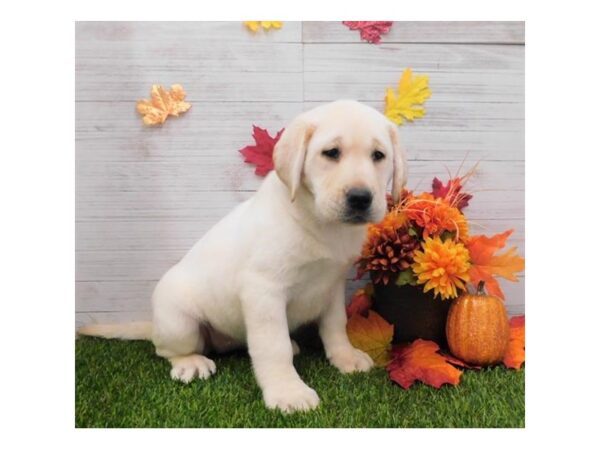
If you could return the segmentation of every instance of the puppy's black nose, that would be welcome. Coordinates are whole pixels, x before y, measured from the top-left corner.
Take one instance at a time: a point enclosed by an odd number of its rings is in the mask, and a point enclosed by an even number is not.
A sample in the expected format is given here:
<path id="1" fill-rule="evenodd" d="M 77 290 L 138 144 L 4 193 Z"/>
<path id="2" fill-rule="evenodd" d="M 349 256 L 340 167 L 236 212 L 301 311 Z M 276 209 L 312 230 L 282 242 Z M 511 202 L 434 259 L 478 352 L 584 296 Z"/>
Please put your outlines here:
<path id="1" fill-rule="evenodd" d="M 371 192 L 367 189 L 361 188 L 353 188 L 348 191 L 346 195 L 347 199 L 347 203 L 350 208 L 354 210 L 360 211 L 364 211 L 368 209 L 372 202 L 372 196 Z"/>

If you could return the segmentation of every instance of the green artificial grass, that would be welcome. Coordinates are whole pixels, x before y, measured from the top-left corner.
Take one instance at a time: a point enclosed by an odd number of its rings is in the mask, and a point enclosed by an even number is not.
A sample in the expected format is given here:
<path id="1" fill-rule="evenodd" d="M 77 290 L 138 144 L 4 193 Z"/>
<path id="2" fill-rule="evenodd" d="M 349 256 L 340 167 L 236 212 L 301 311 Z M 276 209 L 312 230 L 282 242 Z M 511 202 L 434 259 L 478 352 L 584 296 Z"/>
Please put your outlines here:
<path id="1" fill-rule="evenodd" d="M 342 375 L 327 362 L 322 352 L 302 348 L 302 353 L 295 357 L 295 366 L 306 383 L 318 392 L 321 403 L 316 411 L 287 415 L 266 409 L 253 376 L 248 355 L 244 353 L 216 356 L 217 374 L 208 380 L 195 380 L 187 386 L 169 379 L 169 362 L 156 356 L 151 343 L 114 341 L 81 337 L 76 343 L 76 427 L 524 427 L 525 404 L 524 399 L 525 382 L 524 370 L 514 371 L 499 367 L 476 371 L 465 371 L 457 388 L 447 385 L 438 390 L 417 382 L 410 390 L 404 390 L 389 380 L 384 369 L 376 369 L 368 373 Z"/>

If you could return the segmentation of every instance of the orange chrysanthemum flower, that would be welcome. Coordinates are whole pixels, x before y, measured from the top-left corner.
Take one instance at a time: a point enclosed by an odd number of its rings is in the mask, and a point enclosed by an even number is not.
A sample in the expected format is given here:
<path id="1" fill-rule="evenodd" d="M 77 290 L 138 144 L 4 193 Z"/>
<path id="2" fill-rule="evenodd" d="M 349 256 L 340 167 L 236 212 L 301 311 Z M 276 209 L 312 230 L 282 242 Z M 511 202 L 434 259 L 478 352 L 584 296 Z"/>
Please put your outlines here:
<path id="1" fill-rule="evenodd" d="M 470 256 L 466 247 L 461 243 L 448 239 L 444 241 L 439 237 L 426 238 L 422 244 L 422 250 L 417 250 L 414 254 L 414 261 L 412 268 L 419 284 L 425 284 L 424 293 L 433 289 L 435 297 L 440 295 L 443 300 L 457 297 L 458 293 L 457 289 L 465 290 L 465 283 L 470 280 L 468 273 L 471 265 L 469 261 Z"/>
<path id="2" fill-rule="evenodd" d="M 458 208 L 451 206 L 444 198 L 436 198 L 430 193 L 423 193 L 418 196 L 412 196 L 406 199 L 403 205 L 403 210 L 409 219 L 423 229 L 423 237 L 438 236 L 445 231 L 456 233 L 456 239 L 465 242 L 468 238 L 468 224 L 465 217 Z"/>
<path id="3" fill-rule="evenodd" d="M 357 279 L 363 276 L 366 271 L 370 272 L 374 282 L 386 284 L 397 277 L 398 273 L 409 268 L 413 261 L 413 253 L 419 246 L 418 240 L 407 231 L 408 219 L 406 214 L 394 208 L 385 217 L 381 223 L 370 225 L 368 229 L 367 238 L 364 244 L 361 257 L 357 262 Z"/>

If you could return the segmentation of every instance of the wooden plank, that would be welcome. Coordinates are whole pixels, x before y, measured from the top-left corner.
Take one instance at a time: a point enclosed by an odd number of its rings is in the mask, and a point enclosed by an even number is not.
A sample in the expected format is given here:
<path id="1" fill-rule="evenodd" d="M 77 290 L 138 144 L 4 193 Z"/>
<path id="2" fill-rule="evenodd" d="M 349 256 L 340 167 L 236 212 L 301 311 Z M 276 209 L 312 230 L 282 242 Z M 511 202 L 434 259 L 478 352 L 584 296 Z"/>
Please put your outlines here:
<path id="1" fill-rule="evenodd" d="M 466 156 L 470 159 L 481 161 L 484 166 L 487 161 L 523 161 L 525 156 L 524 148 L 525 142 L 525 129 L 508 131 L 456 129 L 437 130 L 429 129 L 424 126 L 413 126 L 409 124 L 401 128 L 400 133 L 402 141 L 410 160 L 427 161 L 462 161 Z"/>
<path id="2" fill-rule="evenodd" d="M 236 152 L 220 158 L 213 157 L 195 158 L 187 162 L 76 162 L 76 184 L 78 192 L 82 194 L 109 192 L 173 193 L 184 191 L 245 191 L 258 189 L 264 179 L 254 174 L 253 166 L 244 162 L 242 157 Z M 479 165 L 475 174 L 468 181 L 468 186 L 474 190 L 498 190 L 507 191 L 524 189 L 524 161 L 483 161 Z M 448 171 L 453 174 L 466 171 L 475 164 L 472 160 L 465 161 L 461 170 L 462 161 L 430 162 L 409 160 L 409 186 L 427 190 L 435 176 L 441 179 L 449 178 Z"/>
<path id="3" fill-rule="evenodd" d="M 151 315 L 150 308 L 146 310 L 132 311 L 102 312 L 101 311 L 95 312 L 75 312 L 75 327 L 76 329 L 84 325 L 92 323 L 126 323 L 134 321 L 146 321 L 151 320 Z"/>
<path id="4" fill-rule="evenodd" d="M 429 131 L 459 131 L 463 130 L 501 132 L 522 132 L 524 127 L 524 104 L 520 103 L 471 103 L 449 102 L 436 102 L 432 101 L 425 105 L 426 113 L 425 117 L 403 126 L 405 128 L 425 129 Z M 376 102 L 362 102 L 380 111 L 384 111 L 384 104 L 383 100 Z M 326 102 L 307 102 L 303 102 L 307 109 L 314 107 Z"/>
<path id="5" fill-rule="evenodd" d="M 461 106 L 465 103 L 517 103 L 522 104 L 524 100 L 524 73 L 496 71 L 493 72 L 475 73 L 434 72 L 429 75 L 429 85 L 433 96 L 426 102 L 426 106 L 434 103 L 445 102 Z M 387 72 L 366 68 L 362 71 L 349 71 L 331 67 L 328 71 L 306 72 L 304 78 L 304 100 L 309 101 L 316 101 L 320 102 L 331 101 L 342 98 L 351 98 L 361 101 L 382 103 L 388 86 L 395 89 L 404 68 L 396 67 L 393 71 Z"/>
<path id="6" fill-rule="evenodd" d="M 191 191 L 187 192 L 118 192 L 76 193 L 76 220 L 101 221 L 124 220 L 138 221 L 155 220 L 203 220 L 215 223 L 219 218 L 223 217 L 238 204 L 252 195 L 250 191 L 215 192 L 205 191 Z M 508 220 L 519 220 L 524 218 L 523 191 L 481 191 L 469 210 L 469 220 L 499 219 Z"/>
<path id="7" fill-rule="evenodd" d="M 107 323 L 125 322 L 133 320 L 149 320 L 151 316 L 151 297 L 156 281 L 116 281 L 86 282 L 76 282 L 76 290 L 78 298 L 76 320 L 78 326 L 92 322 Z M 499 280 L 506 297 L 506 305 L 510 315 L 524 314 L 524 306 L 525 278 L 523 277 L 516 283 Z M 367 281 L 363 280 L 349 281 L 346 286 L 346 298 L 348 302 L 353 292 L 359 287 L 363 287 Z"/>
<path id="8" fill-rule="evenodd" d="M 108 250 L 113 245 L 107 243 L 107 250 L 82 251 L 76 251 L 76 280 L 81 281 L 124 280 L 135 280 L 139 281 L 159 279 L 167 270 L 183 258 L 192 245 L 176 250 L 158 250 L 152 247 L 151 242 L 147 242 L 143 249 L 120 250 Z M 515 245 L 520 249 L 524 249 L 524 241 L 516 239 L 511 239 L 510 246 Z M 199 234 L 196 240 L 203 235 Z"/>
<path id="9" fill-rule="evenodd" d="M 318 103 L 235 104 L 229 105 L 215 103 L 198 105 L 190 110 L 185 117 L 168 121 L 160 128 L 145 128 L 131 103 L 77 103 L 76 108 L 76 157 L 78 162 L 119 161 L 191 162 L 196 161 L 206 161 L 207 157 L 227 157 L 241 160 L 237 150 L 253 143 L 251 135 L 253 123 L 266 128 L 273 134 L 284 126 L 303 110 L 317 105 Z M 461 160 L 468 154 L 471 160 L 524 160 L 523 106 L 509 104 L 490 105 L 466 104 L 461 105 L 433 103 L 427 106 L 427 116 L 422 120 L 403 125 L 400 130 L 404 145 L 411 159 L 448 161 Z M 379 106 L 375 103 L 370 103 L 374 108 Z"/>
<path id="10" fill-rule="evenodd" d="M 116 220 L 106 221 L 76 221 L 76 251 L 108 251 L 119 250 L 124 251 L 153 248 L 157 250 L 187 250 L 215 224 L 214 219 L 202 217 L 198 220 L 188 221 L 159 220 L 139 221 Z"/>
<path id="11" fill-rule="evenodd" d="M 171 267 L 183 258 L 186 252 L 177 250 L 157 251 L 151 249 L 144 251 L 110 251 L 76 252 L 75 276 L 77 281 L 134 280 L 140 281 L 149 280 L 157 280 Z"/>
<path id="12" fill-rule="evenodd" d="M 126 323 L 136 321 L 146 321 L 151 320 L 151 314 L 150 310 L 142 310 L 140 311 L 133 311 L 101 312 L 76 312 L 75 317 L 75 327 L 76 329 L 84 325 L 92 323 Z M 525 314 L 525 307 L 523 302 L 519 304 L 506 304 L 507 310 L 510 317 Z"/>
<path id="13" fill-rule="evenodd" d="M 145 311 L 151 310 L 151 297 L 158 280 L 143 281 L 129 280 L 114 280 L 110 281 L 76 281 L 77 305 L 77 312 L 90 312 Z M 502 288 L 505 293 L 507 306 L 515 306 L 522 302 L 525 290 L 525 276 L 519 276 L 519 282 L 510 282 L 503 279 L 499 280 Z M 346 298 L 348 302 L 355 290 L 364 286 L 368 280 L 356 280 L 349 278 L 346 282 Z"/>
<path id="14" fill-rule="evenodd" d="M 133 311 L 101 312 L 76 312 L 75 317 L 75 327 L 76 329 L 84 325 L 92 323 L 127 323 L 137 321 L 147 321 L 151 320 L 151 314 L 150 310 L 142 310 L 140 311 Z M 509 317 L 525 314 L 525 309 L 524 302 L 520 304 L 506 304 Z"/>
<path id="15" fill-rule="evenodd" d="M 467 22 L 453 21 L 449 22 L 433 21 L 419 21 L 415 22 L 397 21 L 392 26 L 389 32 L 382 36 L 382 43 L 475 43 L 498 44 L 525 44 L 525 22 Z M 352 43 L 365 42 L 365 45 L 371 45 L 360 39 L 360 33 L 349 29 L 340 22 L 303 22 L 302 33 L 302 41 L 308 43 Z"/>
<path id="16" fill-rule="evenodd" d="M 232 43 L 300 43 L 302 38 L 302 22 L 286 21 L 281 29 L 264 32 L 253 33 L 245 27 L 241 21 L 196 21 L 192 22 L 180 21 L 175 22 L 171 21 L 134 21 L 113 22 L 99 21 L 78 21 L 76 25 L 76 42 L 81 43 L 94 43 L 100 41 L 117 42 L 124 46 L 134 42 L 153 42 L 162 43 L 167 42 L 174 46 L 180 46 L 188 42 L 192 45 L 201 46 L 223 42 Z"/>
<path id="17" fill-rule="evenodd" d="M 458 79 L 462 73 L 485 73 L 502 71 L 518 73 L 524 73 L 524 47 L 515 45 L 482 45 L 458 44 L 381 44 L 374 48 L 370 45 L 356 44 L 304 44 L 304 72 L 338 72 L 341 68 L 349 72 L 386 72 L 399 73 L 406 67 L 410 67 L 417 73 L 454 72 Z"/>
<path id="18" fill-rule="evenodd" d="M 197 72 L 217 74 L 242 72 L 271 73 L 302 73 L 302 43 L 257 43 L 250 40 L 243 43 L 221 42 L 212 42 L 208 45 L 200 45 L 188 39 L 181 42 L 144 40 L 127 42 L 127 46 L 120 42 L 102 41 L 78 41 L 76 47 L 76 71 L 82 81 L 92 77 L 111 76 L 123 80 L 129 80 L 139 75 L 168 73 L 171 77 L 183 74 L 191 75 Z"/>
<path id="19" fill-rule="evenodd" d="M 132 130 L 129 134 L 125 132 L 113 137 L 109 131 L 103 129 L 89 132 L 76 139 L 76 153 L 77 163 L 118 162 L 178 162 L 184 164 L 188 162 L 201 162 L 211 158 L 229 161 L 234 157 L 241 158 L 237 150 L 254 143 L 252 136 L 252 118 L 237 128 L 230 124 L 223 124 L 213 133 L 187 132 L 178 134 L 180 123 L 166 123 L 164 131 L 155 132 L 148 130 Z M 443 162 L 461 161 L 466 157 L 471 161 L 519 161 L 524 161 L 524 130 L 505 131 L 457 129 L 433 130 L 417 124 L 408 124 L 400 128 L 401 141 L 411 161 L 424 161 L 435 162 L 439 168 Z M 278 121 L 266 119 L 266 125 L 255 119 L 257 125 L 267 129 L 273 135 L 281 128 Z M 210 126 L 205 124 L 198 127 L 202 130 Z"/>
<path id="20" fill-rule="evenodd" d="M 149 70 L 141 68 L 129 71 L 101 74 L 77 72 L 83 76 L 76 76 L 77 92 L 76 101 L 124 102 L 133 115 L 135 111 L 135 101 L 144 98 L 149 98 L 151 86 L 158 83 L 168 87 L 176 83 L 182 83 L 187 94 L 186 99 L 196 108 L 204 102 L 275 102 L 293 102 L 302 100 L 302 73 L 288 73 L 276 72 L 268 73 L 248 72 L 241 76 L 236 72 L 204 72 L 200 69 L 191 69 L 176 75 L 172 69 L 164 68 Z"/>
<path id="21" fill-rule="evenodd" d="M 76 308 L 77 312 L 89 312 L 104 311 L 108 312 L 123 311 L 146 311 L 151 309 L 151 296 L 158 280 L 143 281 L 133 280 L 121 280 L 119 281 L 77 281 L 75 285 L 76 299 Z"/>
<path id="22" fill-rule="evenodd" d="M 152 138 L 168 136 L 175 138 L 179 135 L 184 139 L 201 135 L 218 136 L 222 130 L 230 130 L 233 134 L 242 133 L 247 135 L 253 123 L 260 125 L 268 121 L 272 123 L 277 120 L 274 130 L 283 127 L 301 111 L 307 110 L 328 102 L 307 101 L 302 104 L 292 102 L 282 105 L 273 103 L 260 108 L 254 104 L 230 103 L 200 103 L 188 111 L 184 117 L 170 119 L 161 127 L 152 128 L 143 126 L 140 116 L 135 112 L 135 103 L 106 102 L 78 103 L 76 129 L 78 141 L 107 138 L 101 133 L 111 133 L 117 141 L 123 137 L 130 136 Z M 463 130 L 467 131 L 484 130 L 492 132 L 523 130 L 524 105 L 520 103 L 472 103 L 427 101 L 426 106 L 427 115 L 423 119 L 407 124 L 403 128 L 424 127 L 433 131 Z M 230 123 L 215 124 L 219 121 L 229 121 L 239 109 L 249 107 L 248 111 Z M 379 100 L 362 102 L 384 112 L 383 98 Z"/>
<path id="23" fill-rule="evenodd" d="M 153 249 L 155 250 L 186 251 L 213 226 L 217 218 L 202 217 L 197 220 L 186 221 L 166 220 L 133 221 L 123 220 L 97 221 L 77 221 L 76 226 L 76 251 L 92 252 L 97 251 L 129 251 Z M 471 234 L 494 234 L 509 229 L 515 229 L 508 245 L 519 245 L 521 254 L 525 253 L 522 247 L 524 239 L 524 220 L 483 219 L 471 224 Z"/>
<path id="24" fill-rule="evenodd" d="M 238 204 L 251 196 L 254 192 L 248 191 L 215 192 L 200 191 L 151 193 L 135 192 L 124 192 L 84 193 L 76 191 L 76 219 L 81 220 L 150 220 L 156 219 L 181 220 L 198 220 L 202 218 L 209 218 L 214 222 L 228 213 Z"/>
<path id="25" fill-rule="evenodd" d="M 211 156 L 218 157 L 236 154 L 238 150 L 254 142 L 251 136 L 253 123 L 267 129 L 273 135 L 304 109 L 301 103 L 246 104 L 243 108 L 240 103 L 230 107 L 237 112 L 229 120 L 224 118 L 230 106 L 213 104 L 190 110 L 189 117 L 166 122 L 161 128 L 151 129 L 142 126 L 140 118 L 131 109 L 130 105 L 101 103 L 77 103 L 76 108 L 77 113 L 76 156 L 78 162 L 94 162 L 105 161 L 122 162 L 129 161 L 174 162 L 202 161 Z M 474 130 L 461 127 L 460 118 L 456 119 L 456 128 L 433 129 L 426 126 L 432 114 L 431 109 L 421 125 L 417 122 L 403 125 L 400 130 L 402 142 L 411 160 L 430 161 L 460 161 L 467 156 L 473 160 L 524 160 L 524 129 L 503 131 L 490 128 Z"/>

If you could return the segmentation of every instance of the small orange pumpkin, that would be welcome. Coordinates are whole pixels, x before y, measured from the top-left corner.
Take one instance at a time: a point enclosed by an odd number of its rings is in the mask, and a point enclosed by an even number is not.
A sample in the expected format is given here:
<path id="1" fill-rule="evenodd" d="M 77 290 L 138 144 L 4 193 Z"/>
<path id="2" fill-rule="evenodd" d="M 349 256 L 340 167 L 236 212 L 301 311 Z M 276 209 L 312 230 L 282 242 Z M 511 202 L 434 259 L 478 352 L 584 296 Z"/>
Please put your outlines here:
<path id="1" fill-rule="evenodd" d="M 450 307 L 446 324 L 446 336 L 451 353 L 458 358 L 468 363 L 483 366 L 491 365 L 500 362 L 503 358 L 508 347 L 510 330 L 507 312 L 502 300 L 492 295 L 487 295 L 484 291 L 484 282 L 482 281 L 478 284 L 477 294 L 467 294 L 463 295 L 454 301 Z"/>

